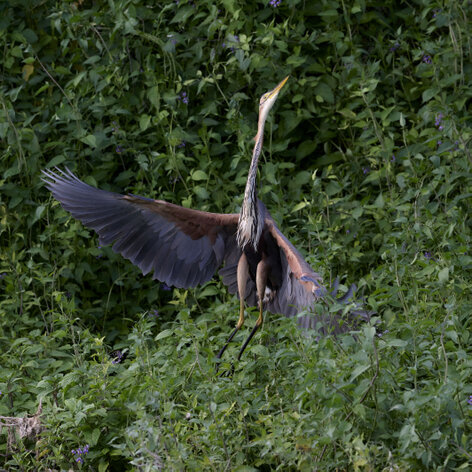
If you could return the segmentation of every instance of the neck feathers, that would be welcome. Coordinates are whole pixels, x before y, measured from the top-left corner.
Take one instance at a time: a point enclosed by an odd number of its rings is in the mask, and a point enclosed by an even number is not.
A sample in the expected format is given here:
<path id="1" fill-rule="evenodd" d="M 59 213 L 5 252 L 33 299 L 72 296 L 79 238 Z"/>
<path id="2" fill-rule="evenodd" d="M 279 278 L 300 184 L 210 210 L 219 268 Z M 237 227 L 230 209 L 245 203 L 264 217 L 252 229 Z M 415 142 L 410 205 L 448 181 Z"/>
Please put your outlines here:
<path id="1" fill-rule="evenodd" d="M 257 249 L 262 232 L 264 216 L 260 210 L 257 197 L 256 182 L 258 162 L 262 147 L 265 116 L 259 116 L 258 132 L 255 138 L 255 144 L 250 168 L 243 201 L 239 218 L 237 236 L 237 243 L 242 249 L 249 244 L 253 246 L 254 250 L 258 250 Z"/>
<path id="2" fill-rule="evenodd" d="M 254 187 L 249 189 L 250 193 L 245 192 L 245 195 L 239 218 L 237 236 L 237 242 L 240 248 L 244 249 L 246 245 L 252 245 L 256 252 L 262 232 L 264 216 L 260 209 L 254 182 Z"/>

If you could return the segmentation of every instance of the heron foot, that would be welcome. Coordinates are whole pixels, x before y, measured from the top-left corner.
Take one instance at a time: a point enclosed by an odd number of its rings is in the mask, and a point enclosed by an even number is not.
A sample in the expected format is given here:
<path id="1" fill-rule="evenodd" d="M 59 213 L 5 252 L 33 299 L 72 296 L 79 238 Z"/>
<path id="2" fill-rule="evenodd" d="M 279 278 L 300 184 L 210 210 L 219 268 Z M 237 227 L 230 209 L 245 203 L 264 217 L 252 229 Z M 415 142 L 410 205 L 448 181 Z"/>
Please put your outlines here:
<path id="1" fill-rule="evenodd" d="M 235 370 L 234 363 L 231 363 L 231 368 L 223 371 L 218 375 L 219 378 L 224 377 L 232 378 Z M 217 374 L 219 370 L 219 363 L 216 370 Z"/>

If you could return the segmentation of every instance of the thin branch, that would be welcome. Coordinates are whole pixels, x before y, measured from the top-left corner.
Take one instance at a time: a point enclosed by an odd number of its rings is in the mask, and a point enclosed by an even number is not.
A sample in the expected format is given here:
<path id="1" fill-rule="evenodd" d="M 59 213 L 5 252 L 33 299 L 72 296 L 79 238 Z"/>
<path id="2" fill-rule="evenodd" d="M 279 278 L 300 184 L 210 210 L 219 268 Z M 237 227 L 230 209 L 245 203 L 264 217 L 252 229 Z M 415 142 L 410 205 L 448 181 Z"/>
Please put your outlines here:
<path id="1" fill-rule="evenodd" d="M 49 72 L 40 60 L 38 56 L 35 53 L 35 57 L 37 61 L 38 61 L 42 68 L 48 76 L 61 91 L 72 108 L 75 110 L 75 107 L 69 98 L 64 90 L 61 86 L 54 78 Z"/>
<path id="2" fill-rule="evenodd" d="M 0 94 L 0 99 L 5 112 L 5 117 L 6 115 L 7 120 L 14 131 L 18 146 L 18 151 L 20 159 L 20 163 L 23 162 L 26 166 L 26 162 L 22 148 L 20 136 L 18 131 L 10 117 L 8 111 L 8 109 L 4 101 L 2 96 Z M 21 170 L 19 165 L 19 170 Z"/>
<path id="3" fill-rule="evenodd" d="M 110 58 L 111 60 L 112 58 L 112 56 L 109 49 L 108 49 L 107 45 L 104 40 L 97 28 L 92 24 L 91 23 L 90 27 L 96 34 L 99 38 L 107 52 Z"/>
<path id="4" fill-rule="evenodd" d="M 449 313 L 447 313 L 443 323 L 441 332 L 440 341 L 441 346 L 444 357 L 445 363 L 445 367 L 444 378 L 443 383 L 446 384 L 447 383 L 448 371 L 448 360 L 446 351 L 444 343 L 444 337 L 447 319 L 449 315 Z"/>

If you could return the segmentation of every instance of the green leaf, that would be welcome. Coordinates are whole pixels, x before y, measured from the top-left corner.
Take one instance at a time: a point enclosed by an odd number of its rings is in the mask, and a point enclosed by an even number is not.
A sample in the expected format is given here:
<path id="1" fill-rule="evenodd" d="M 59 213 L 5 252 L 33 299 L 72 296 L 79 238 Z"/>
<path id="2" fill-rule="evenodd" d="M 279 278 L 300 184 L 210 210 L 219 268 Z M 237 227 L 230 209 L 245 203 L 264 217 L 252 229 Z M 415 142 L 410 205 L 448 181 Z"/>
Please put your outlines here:
<path id="1" fill-rule="evenodd" d="M 97 146 L 97 141 L 95 136 L 90 134 L 82 138 L 79 140 L 91 147 L 96 148 Z"/>
<path id="2" fill-rule="evenodd" d="M 198 169 L 194 171 L 191 174 L 192 179 L 196 181 L 206 180 L 208 179 L 208 175 L 203 171 Z"/>
<path id="3" fill-rule="evenodd" d="M 418 278 L 422 278 L 431 275 L 435 270 L 435 266 L 431 264 L 420 270 L 422 271 L 417 272 L 416 277 Z"/>
<path id="4" fill-rule="evenodd" d="M 144 131 L 148 128 L 150 124 L 151 118 L 149 115 L 145 114 L 143 115 L 141 115 L 139 121 L 140 128 L 143 132 Z"/>
<path id="5" fill-rule="evenodd" d="M 351 382 L 357 378 L 357 377 L 370 368 L 370 365 L 358 365 L 360 366 L 356 366 L 354 370 L 352 372 L 350 377 L 349 382 Z"/>
<path id="6" fill-rule="evenodd" d="M 326 187 L 326 193 L 328 196 L 332 196 L 338 194 L 342 189 L 342 188 L 337 182 L 333 181 L 331 181 Z"/>
<path id="7" fill-rule="evenodd" d="M 151 104 L 158 110 L 159 110 L 160 102 L 160 97 L 159 90 L 158 86 L 154 86 L 150 88 L 149 88 L 147 92 L 147 96 Z"/>
<path id="8" fill-rule="evenodd" d="M 352 217 L 357 220 L 358 219 L 362 216 L 364 212 L 363 208 L 359 206 L 359 207 L 354 208 L 354 209 L 352 212 Z"/>
<path id="9" fill-rule="evenodd" d="M 288 57 L 286 61 L 287 65 L 290 65 L 294 67 L 298 67 L 305 63 L 306 62 L 306 58 L 305 57 L 297 56 L 291 55 L 293 56 Z"/>
<path id="10" fill-rule="evenodd" d="M 195 13 L 195 9 L 194 7 L 189 5 L 190 6 L 178 6 L 177 11 L 177 12 L 171 20 L 170 23 L 174 23 L 185 22 L 189 17 Z"/>
<path id="11" fill-rule="evenodd" d="M 309 204 L 307 203 L 309 202 L 303 201 L 295 205 L 292 210 L 292 213 L 294 213 L 304 208 Z"/>
<path id="12" fill-rule="evenodd" d="M 316 144 L 315 142 L 311 140 L 306 140 L 308 141 L 303 141 L 298 147 L 296 152 L 296 156 L 297 160 L 302 159 L 307 156 L 311 154 L 316 148 Z"/>
<path id="13" fill-rule="evenodd" d="M 438 95 L 439 91 L 440 90 L 436 87 L 425 90 L 422 94 L 422 98 L 423 102 L 427 102 L 430 100 L 434 97 Z"/>
<path id="14" fill-rule="evenodd" d="M 314 90 L 316 94 L 322 98 L 325 101 L 331 104 L 335 103 L 334 102 L 334 95 L 332 89 L 326 84 L 322 82 L 316 86 Z"/>
<path id="15" fill-rule="evenodd" d="M 66 157 L 62 155 L 58 155 L 53 158 L 48 162 L 47 167 L 49 168 L 53 167 L 58 166 L 63 163 L 66 159 Z"/>
<path id="16" fill-rule="evenodd" d="M 44 213 L 45 207 L 44 205 L 40 205 L 36 208 L 35 213 L 32 222 L 33 223 L 34 223 L 40 219 Z"/>
<path id="17" fill-rule="evenodd" d="M 408 346 L 408 341 L 403 340 L 399 339 L 391 339 L 386 342 L 386 346 L 393 347 L 403 347 L 401 348 Z"/>
<path id="18" fill-rule="evenodd" d="M 373 207 L 376 208 L 384 208 L 385 206 L 385 202 L 382 193 L 380 193 L 377 197 L 373 204 Z"/>
<path id="19" fill-rule="evenodd" d="M 439 271 L 438 275 L 438 279 L 440 283 L 444 283 L 448 281 L 449 279 L 449 268 L 446 267 Z"/>
<path id="20" fill-rule="evenodd" d="M 174 333 L 174 331 L 170 329 L 167 329 L 162 331 L 156 336 L 155 336 L 154 340 L 157 341 L 161 340 L 173 335 Z"/>
<path id="21" fill-rule="evenodd" d="M 205 187 L 197 186 L 193 188 L 194 192 L 200 199 L 205 200 L 209 199 L 209 194 Z"/>
<path id="22" fill-rule="evenodd" d="M 109 465 L 110 464 L 106 461 L 101 460 L 99 463 L 98 468 L 98 472 L 106 472 L 108 469 Z"/>

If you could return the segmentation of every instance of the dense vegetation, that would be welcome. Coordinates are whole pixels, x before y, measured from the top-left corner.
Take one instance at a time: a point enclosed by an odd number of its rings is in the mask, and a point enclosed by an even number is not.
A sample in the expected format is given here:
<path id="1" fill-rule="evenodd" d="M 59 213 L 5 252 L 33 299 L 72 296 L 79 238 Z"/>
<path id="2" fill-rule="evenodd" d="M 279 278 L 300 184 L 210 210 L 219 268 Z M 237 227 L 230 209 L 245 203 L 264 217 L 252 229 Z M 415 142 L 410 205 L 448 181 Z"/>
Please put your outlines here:
<path id="1" fill-rule="evenodd" d="M 470 203 L 471 199 L 472 10 L 470 1 L 284 0 L 186 0 L 147 2 L 142 0 L 0 3 L 1 75 L 0 92 L 0 414 L 19 424 L 43 403 L 37 435 L 20 436 L 19 431 L 7 426 L 0 431 L 0 465 L 9 470 L 293 470 L 464 470 L 472 468 L 472 327 Z M 110 190 L 161 198 L 185 206 L 217 212 L 239 211 L 256 126 L 258 97 L 289 73 L 291 77 L 270 116 L 260 171 L 260 196 L 278 223 L 329 285 L 339 275 L 344 289 L 355 281 L 368 309 L 378 312 L 372 323 L 337 338 L 301 333 L 293 320 L 271 315 L 230 378 L 215 375 L 215 356 L 237 320 L 238 303 L 217 278 L 197 290 L 173 290 L 146 277 L 108 247 L 99 247 L 96 235 L 71 218 L 50 195 L 41 180 L 40 169 L 66 165 L 89 183 Z M 248 331 L 246 327 L 224 357 L 229 365 Z M 257 317 L 249 310 L 248 327 Z"/>

